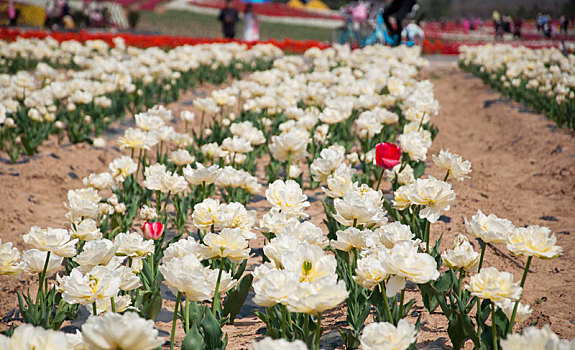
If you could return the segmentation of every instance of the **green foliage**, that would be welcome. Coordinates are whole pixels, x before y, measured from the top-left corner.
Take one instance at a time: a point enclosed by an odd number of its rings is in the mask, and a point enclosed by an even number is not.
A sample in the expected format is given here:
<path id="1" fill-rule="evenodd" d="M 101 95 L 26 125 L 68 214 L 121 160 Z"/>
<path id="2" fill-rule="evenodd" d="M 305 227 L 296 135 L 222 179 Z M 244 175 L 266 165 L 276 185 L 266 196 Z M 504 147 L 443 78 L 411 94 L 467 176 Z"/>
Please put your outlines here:
<path id="1" fill-rule="evenodd" d="M 214 316 L 209 308 L 204 305 L 199 305 L 192 301 L 189 306 L 189 315 L 190 327 L 183 340 L 181 348 L 183 350 L 224 350 L 227 344 L 227 335 L 224 335 L 219 322 Z"/>
<path id="2" fill-rule="evenodd" d="M 52 287 L 46 294 L 42 292 L 36 302 L 31 296 L 29 291 L 24 295 L 17 291 L 19 309 L 24 322 L 37 326 L 42 326 L 43 328 L 56 330 L 60 329 L 62 324 L 65 320 L 74 319 L 78 309 L 78 304 L 69 304 L 62 299 L 61 293 L 57 292 L 56 288 Z"/>
<path id="3" fill-rule="evenodd" d="M 238 283 L 238 285 L 228 292 L 225 300 L 223 306 L 223 312 L 224 316 L 228 316 L 230 324 L 233 324 L 235 318 L 239 313 L 241 308 L 245 302 L 252 284 L 253 280 L 253 276 L 250 274 L 243 277 Z"/>

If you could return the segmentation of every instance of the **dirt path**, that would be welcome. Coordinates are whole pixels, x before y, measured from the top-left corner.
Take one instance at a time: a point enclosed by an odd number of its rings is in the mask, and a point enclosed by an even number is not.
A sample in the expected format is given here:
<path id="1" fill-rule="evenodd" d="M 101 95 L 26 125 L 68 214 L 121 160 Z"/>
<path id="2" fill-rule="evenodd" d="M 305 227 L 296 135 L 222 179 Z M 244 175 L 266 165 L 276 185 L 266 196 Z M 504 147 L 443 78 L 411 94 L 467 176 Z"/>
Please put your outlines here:
<path id="1" fill-rule="evenodd" d="M 527 280 L 524 300 L 533 306 L 534 312 L 528 323 L 551 324 L 552 329 L 564 338 L 575 338 L 575 309 L 572 302 L 575 298 L 575 268 L 571 265 L 574 260 L 575 219 L 572 215 L 575 204 L 575 138 L 572 133 L 555 127 L 553 123 L 539 115 L 527 112 L 519 104 L 507 101 L 498 93 L 485 87 L 480 80 L 455 68 L 449 60 L 432 58 L 432 65 L 422 73 L 435 84 L 435 92 L 441 106 L 440 114 L 433 121 L 440 131 L 430 151 L 428 161 L 429 173 L 439 178 L 444 175 L 432 167 L 431 155 L 447 148 L 473 163 L 472 179 L 453 184 L 457 195 L 456 203 L 446 215 L 445 221 L 432 225 L 432 236 L 436 238 L 444 232 L 444 247 L 448 246 L 455 235 L 464 232 L 463 218 L 473 216 L 478 209 L 512 220 L 516 226 L 536 224 L 550 227 L 557 235 L 558 243 L 564 248 L 564 256 L 550 261 L 535 260 Z M 13 165 L 7 162 L 5 155 L 0 155 L 0 234 L 2 242 L 13 241 L 20 250 L 27 249 L 21 238 L 32 225 L 63 227 L 65 210 L 63 206 L 68 189 L 82 187 L 81 179 L 90 173 L 105 171 L 108 163 L 120 154 L 113 141 L 129 121 L 107 135 L 109 142 L 107 149 L 97 149 L 87 144 L 59 146 L 54 140 L 42 146 L 40 154 Z M 230 337 L 228 349 L 245 349 L 263 325 L 252 315 L 237 320 L 235 326 L 225 326 Z M 0 320 L 16 307 L 15 288 L 26 289 L 31 278 L 23 276 L 22 281 L 0 276 Z M 444 318 L 438 315 L 425 315 L 419 343 L 446 337 Z M 509 271 L 519 280 L 522 269 L 509 259 L 488 248 L 485 264 Z M 199 89 L 182 97 L 180 103 L 171 105 L 178 116 L 180 108 L 188 108 L 190 100 L 207 92 Z M 171 318 L 171 302 L 167 301 L 157 326 L 167 332 Z M 320 222 L 321 205 L 319 201 L 313 203 L 309 212 Z M 330 324 L 342 318 L 342 310 L 334 311 Z M 0 324 L 0 329 L 5 329 L 7 324 Z M 264 213 L 259 207 L 259 217 Z"/>
<path id="2" fill-rule="evenodd" d="M 425 73 L 434 82 L 436 95 L 441 107 L 440 114 L 432 120 L 439 129 L 439 133 L 431 148 L 431 154 L 447 148 L 472 162 L 471 179 L 453 185 L 457 196 L 456 203 L 448 214 L 452 222 L 432 226 L 435 238 L 442 232 L 446 232 L 446 246 L 457 233 L 465 232 L 463 217 L 470 218 L 478 209 L 511 220 L 516 226 L 533 225 L 547 226 L 556 233 L 558 244 L 564 248 L 563 256 L 550 261 L 534 260 L 531 269 L 535 272 L 528 275 L 523 300 L 533 306 L 534 311 L 531 317 L 525 324 L 536 322 L 540 325 L 550 323 L 553 330 L 565 338 L 575 338 L 575 308 L 572 303 L 575 298 L 575 269 L 573 265 L 575 241 L 575 218 L 573 214 L 575 207 L 575 137 L 571 131 L 556 128 L 554 123 L 537 114 L 531 113 L 524 106 L 508 100 L 498 93 L 482 84 L 481 80 L 454 67 L 452 63 L 440 59 L 432 63 Z M 522 269 L 509 259 L 488 248 L 486 259 L 487 264 L 513 273 L 517 281 L 521 278 Z M 439 176 L 444 175 L 432 168 L 429 173 Z M 518 262 L 524 263 L 526 259 L 518 258 Z M 507 251 L 504 246 L 499 246 L 503 251 Z"/>

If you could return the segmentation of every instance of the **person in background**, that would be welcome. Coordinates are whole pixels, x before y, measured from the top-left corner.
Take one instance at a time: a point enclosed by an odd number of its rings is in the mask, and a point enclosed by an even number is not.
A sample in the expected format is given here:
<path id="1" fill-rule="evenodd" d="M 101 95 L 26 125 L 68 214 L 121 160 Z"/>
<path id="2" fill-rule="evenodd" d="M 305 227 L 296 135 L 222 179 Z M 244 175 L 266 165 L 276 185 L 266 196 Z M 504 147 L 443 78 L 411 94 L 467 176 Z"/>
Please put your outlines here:
<path id="1" fill-rule="evenodd" d="M 410 13 L 417 0 L 392 0 L 385 8 L 382 14 L 383 15 L 383 19 L 387 27 L 395 41 L 393 44 L 396 46 L 400 44 L 400 36 L 403 29 L 402 27 L 404 18 Z M 394 29 L 389 19 L 390 15 L 394 15 L 396 22 L 396 26 Z"/>
<path id="2" fill-rule="evenodd" d="M 441 16 L 439 22 L 440 20 L 440 27 L 443 31 L 446 27 L 446 24 L 447 20 L 444 16 Z"/>
<path id="3" fill-rule="evenodd" d="M 471 26 L 471 22 L 467 15 L 465 15 L 463 16 L 462 25 L 465 33 L 467 33 L 471 30 L 472 30 Z"/>
<path id="4" fill-rule="evenodd" d="M 564 15 L 561 15 L 560 18 L 560 32 L 565 35 L 567 34 L 568 27 L 569 23 L 569 19 Z"/>
<path id="5" fill-rule="evenodd" d="M 521 33 L 522 21 L 520 17 L 516 17 L 513 23 L 513 34 L 514 38 L 521 38 Z"/>
<path id="6" fill-rule="evenodd" d="M 474 30 L 478 30 L 480 29 L 482 25 L 481 20 L 479 17 L 475 17 L 473 20 L 473 26 Z"/>
<path id="7" fill-rule="evenodd" d="M 543 15 L 542 25 L 542 29 L 544 36 L 550 39 L 552 34 L 551 20 L 550 16 L 546 15 Z"/>
<path id="8" fill-rule="evenodd" d="M 536 24 L 537 32 L 541 32 L 543 27 L 543 19 L 544 19 L 542 14 L 540 13 L 539 12 L 536 18 Z"/>
<path id="9" fill-rule="evenodd" d="M 246 6 L 244 14 L 243 40 L 248 42 L 257 41 L 259 40 L 259 22 L 254 10 L 253 5 L 249 2 Z"/>
<path id="10" fill-rule="evenodd" d="M 67 15 L 63 17 L 62 22 L 63 20 L 64 29 L 68 30 L 70 31 L 75 29 L 75 24 L 73 19 L 72 16 L 68 15 Z"/>
<path id="11" fill-rule="evenodd" d="M 506 33 L 510 33 L 511 35 L 511 25 L 513 21 L 513 20 L 510 15 L 509 17 L 508 15 L 502 17 L 502 24 L 503 32 Z"/>
<path id="12" fill-rule="evenodd" d="M 235 30 L 236 24 L 239 20 L 238 10 L 234 8 L 231 4 L 232 0 L 226 0 L 224 8 L 220 12 L 218 19 L 222 23 L 223 33 L 225 38 L 231 39 L 235 39 Z"/>
<path id="13" fill-rule="evenodd" d="M 46 16 L 45 23 L 45 27 L 51 30 L 55 29 L 57 25 L 57 22 L 60 17 L 60 8 L 58 7 L 57 0 L 54 0 L 46 2 L 45 12 Z"/>
<path id="14" fill-rule="evenodd" d="M 14 5 L 13 0 L 10 0 L 8 7 L 9 25 L 9 26 L 14 27 L 15 27 L 17 23 L 18 13 Z"/>
<path id="15" fill-rule="evenodd" d="M 501 16 L 499 12 L 495 10 L 492 14 L 492 18 L 494 23 L 495 33 L 495 39 L 502 38 L 503 34 L 503 29 Z"/>

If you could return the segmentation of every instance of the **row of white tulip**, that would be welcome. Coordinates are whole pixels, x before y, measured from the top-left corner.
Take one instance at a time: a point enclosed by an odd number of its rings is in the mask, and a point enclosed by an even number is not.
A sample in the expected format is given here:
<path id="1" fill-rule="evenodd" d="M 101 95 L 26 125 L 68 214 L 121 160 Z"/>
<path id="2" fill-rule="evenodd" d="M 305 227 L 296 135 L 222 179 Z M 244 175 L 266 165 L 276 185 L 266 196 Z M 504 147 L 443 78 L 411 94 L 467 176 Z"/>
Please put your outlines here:
<path id="1" fill-rule="evenodd" d="M 459 62 L 461 67 L 479 76 L 488 84 L 496 88 L 515 100 L 526 103 L 537 111 L 546 115 L 560 126 L 575 128 L 575 54 L 565 54 L 558 48 L 532 49 L 520 46 L 504 45 L 485 45 L 483 46 L 461 46 L 460 51 Z"/>

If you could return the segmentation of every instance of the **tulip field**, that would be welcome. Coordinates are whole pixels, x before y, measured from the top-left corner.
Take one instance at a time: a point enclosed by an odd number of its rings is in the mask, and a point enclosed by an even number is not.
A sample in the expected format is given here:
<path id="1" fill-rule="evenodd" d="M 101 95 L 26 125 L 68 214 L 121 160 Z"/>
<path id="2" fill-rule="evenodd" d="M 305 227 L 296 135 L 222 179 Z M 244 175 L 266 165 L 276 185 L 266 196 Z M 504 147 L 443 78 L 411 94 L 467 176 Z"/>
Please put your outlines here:
<path id="1" fill-rule="evenodd" d="M 374 46 L 358 49 L 301 43 L 177 43 L 173 47 L 133 46 L 121 37 L 77 41 L 47 37 L 0 41 L 0 175 L 4 200 L 0 205 L 0 349 L 425 349 L 575 349 L 572 268 L 575 142 L 573 138 L 573 56 L 565 58 L 556 50 L 537 52 L 506 46 L 463 48 L 458 65 L 500 91 L 495 91 L 451 62 L 428 60 L 415 48 Z M 524 103 L 557 123 L 503 98 L 501 93 Z"/>

